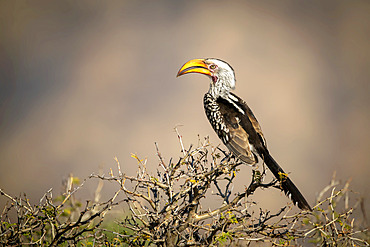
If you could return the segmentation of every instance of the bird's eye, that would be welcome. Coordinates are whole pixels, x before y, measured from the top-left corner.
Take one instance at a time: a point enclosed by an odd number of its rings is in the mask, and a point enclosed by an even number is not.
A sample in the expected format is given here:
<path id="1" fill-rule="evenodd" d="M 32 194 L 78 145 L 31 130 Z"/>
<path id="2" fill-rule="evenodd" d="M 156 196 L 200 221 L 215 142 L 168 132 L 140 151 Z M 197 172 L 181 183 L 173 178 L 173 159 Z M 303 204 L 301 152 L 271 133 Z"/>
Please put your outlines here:
<path id="1" fill-rule="evenodd" d="M 214 64 L 212 64 L 212 66 L 211 64 L 209 68 L 212 69 L 216 69 L 217 66 Z"/>

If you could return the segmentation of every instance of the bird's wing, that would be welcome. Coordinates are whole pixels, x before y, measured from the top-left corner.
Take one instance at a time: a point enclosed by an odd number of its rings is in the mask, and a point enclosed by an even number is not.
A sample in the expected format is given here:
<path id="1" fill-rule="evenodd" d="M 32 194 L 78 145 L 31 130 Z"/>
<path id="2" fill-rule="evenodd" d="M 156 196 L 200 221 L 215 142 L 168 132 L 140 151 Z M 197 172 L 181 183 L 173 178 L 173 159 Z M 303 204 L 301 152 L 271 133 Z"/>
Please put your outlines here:
<path id="1" fill-rule="evenodd" d="M 263 145 L 263 146 L 267 148 L 267 144 L 263 134 L 262 129 L 255 116 L 252 111 L 249 107 L 246 102 L 236 95 L 232 93 L 229 93 L 238 100 L 235 101 L 235 104 L 243 110 L 248 119 L 252 125 L 254 130 L 257 134 L 259 138 L 259 141 L 261 141 Z"/>
<path id="2" fill-rule="evenodd" d="M 255 164 L 257 161 L 250 148 L 248 140 L 248 135 L 243 128 L 242 128 L 239 124 L 237 128 L 230 128 L 230 135 L 231 137 L 229 141 L 226 145 L 228 149 L 232 151 L 235 156 L 240 159 L 244 162 L 248 164 Z"/>
<path id="3" fill-rule="evenodd" d="M 254 164 L 258 162 L 257 157 L 253 154 L 249 139 L 251 138 L 248 129 L 253 129 L 251 121 L 249 121 L 247 116 L 240 113 L 236 107 L 229 101 L 222 98 L 218 98 L 217 101 L 222 116 L 226 126 L 229 131 L 229 139 L 225 143 L 229 150 L 232 151 L 235 156 L 240 159 L 244 162 L 248 164 Z M 249 128 L 247 128 L 243 125 L 249 124 Z"/>

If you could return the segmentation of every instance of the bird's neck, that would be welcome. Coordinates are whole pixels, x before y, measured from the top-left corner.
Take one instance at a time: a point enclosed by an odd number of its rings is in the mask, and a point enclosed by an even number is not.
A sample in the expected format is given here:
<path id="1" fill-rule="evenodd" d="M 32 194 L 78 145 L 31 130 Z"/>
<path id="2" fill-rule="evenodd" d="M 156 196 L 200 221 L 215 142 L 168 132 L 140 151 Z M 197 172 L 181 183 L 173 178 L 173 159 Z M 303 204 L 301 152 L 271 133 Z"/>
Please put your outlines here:
<path id="1" fill-rule="evenodd" d="M 235 107 L 241 114 L 245 114 L 245 111 L 237 104 L 239 104 L 239 100 L 235 95 L 230 92 L 231 89 L 226 87 L 218 87 L 214 85 L 211 84 L 210 88 L 208 92 L 208 96 L 209 94 L 213 99 L 216 102 L 219 97 L 220 99 L 220 97 L 227 101 Z"/>
<path id="2" fill-rule="evenodd" d="M 229 82 L 225 81 L 220 78 L 216 79 L 215 81 L 214 78 L 210 84 L 210 87 L 208 92 L 214 99 L 218 99 L 216 98 L 221 97 L 225 99 L 228 99 L 230 94 L 230 90 L 232 89 Z"/>
<path id="3" fill-rule="evenodd" d="M 223 90 L 223 88 L 222 88 L 211 86 L 208 92 L 214 99 L 216 99 L 220 97 L 225 98 L 225 99 L 228 98 L 229 92 L 228 90 Z"/>

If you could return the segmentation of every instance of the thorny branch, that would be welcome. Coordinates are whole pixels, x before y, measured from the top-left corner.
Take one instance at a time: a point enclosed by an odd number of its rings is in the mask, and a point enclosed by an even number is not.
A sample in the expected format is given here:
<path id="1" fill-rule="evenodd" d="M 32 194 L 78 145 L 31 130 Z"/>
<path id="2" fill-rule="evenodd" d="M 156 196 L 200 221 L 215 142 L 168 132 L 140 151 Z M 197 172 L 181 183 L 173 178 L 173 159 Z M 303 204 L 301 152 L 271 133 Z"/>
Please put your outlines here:
<path id="1" fill-rule="evenodd" d="M 61 196 L 53 200 L 51 189 L 43 195 L 38 205 L 32 206 L 26 196 L 18 198 L 13 197 L 0 190 L 1 195 L 9 198 L 12 203 L 6 205 L 0 216 L 1 221 L 0 232 L 0 245 L 5 246 L 10 246 L 22 244 L 45 246 L 57 246 L 67 241 L 71 243 L 76 243 L 82 239 L 86 239 L 86 233 L 95 231 L 102 223 L 105 215 L 115 204 L 116 195 L 106 202 L 101 203 L 95 202 L 93 203 L 87 202 L 83 208 L 73 197 L 73 194 L 83 187 L 84 182 L 74 188 L 74 184 L 79 184 L 71 174 L 65 183 L 65 193 Z M 10 212 L 14 210 L 17 216 L 17 224 L 12 223 Z"/>
<path id="2" fill-rule="evenodd" d="M 158 169 L 155 176 L 148 173 L 146 169 L 140 169 L 136 176 L 128 176 L 124 174 L 116 176 L 111 173 L 109 177 L 92 175 L 92 177 L 110 181 L 117 181 L 127 196 L 126 203 L 130 213 L 120 224 L 125 230 L 123 240 L 134 246 L 139 246 L 152 243 L 161 246 L 179 246 L 198 245 L 207 246 L 228 241 L 237 241 L 246 242 L 261 241 L 270 242 L 277 245 L 282 241 L 288 243 L 295 243 L 322 232 L 325 227 L 338 235 L 340 231 L 332 226 L 334 222 L 350 215 L 352 211 L 350 210 L 345 213 L 329 218 L 324 211 L 316 211 L 312 214 L 308 212 L 302 212 L 290 215 L 294 207 L 290 205 L 283 207 L 275 213 L 261 209 L 255 212 L 254 205 L 259 205 L 249 198 L 258 188 L 279 188 L 278 181 L 274 180 L 268 183 L 263 183 L 266 172 L 266 168 L 262 165 L 262 172 L 256 169 L 252 170 L 252 178 L 250 183 L 244 190 L 233 191 L 234 180 L 238 175 L 238 167 L 242 164 L 227 153 L 211 145 L 208 139 L 201 141 L 198 147 L 190 147 L 186 150 L 179 132 L 175 128 L 183 155 L 175 164 L 171 159 L 167 164 L 163 158 L 156 143 L 156 148 L 158 159 Z M 335 191 L 332 187 L 339 184 L 333 180 L 320 194 L 320 198 L 324 197 L 327 192 L 332 191 L 329 199 L 319 202 L 315 208 L 326 203 L 330 204 L 327 210 L 335 211 L 333 200 L 340 200 L 343 190 Z M 217 205 L 214 204 L 212 209 L 204 210 L 202 206 L 204 198 L 221 203 Z M 134 154 L 133 156 L 138 162 L 139 167 L 145 167 L 146 160 L 141 160 Z M 311 218 L 315 219 L 324 217 L 320 228 Z M 361 243 L 354 238 L 345 240 Z M 212 188 L 216 189 L 217 193 L 211 193 Z"/>
<path id="3" fill-rule="evenodd" d="M 53 199 L 52 190 L 48 191 L 36 206 L 32 206 L 26 197 L 15 198 L 0 189 L 0 195 L 10 200 L 1 214 L 0 245 L 18 245 L 24 243 L 42 246 L 57 246 L 62 244 L 75 245 L 81 241 L 95 245 L 112 245 L 147 246 L 151 245 L 162 246 L 211 246 L 238 243 L 247 245 L 253 242 L 268 242 L 276 246 L 300 245 L 308 240 L 324 246 L 337 245 L 360 246 L 368 246 L 368 229 L 356 227 L 352 214 L 358 205 L 363 206 L 363 200 L 350 208 L 349 201 L 349 180 L 342 186 L 334 176 L 330 184 L 319 193 L 317 202 L 313 212 L 292 213 L 296 210 L 290 203 L 273 212 L 258 208 L 258 202 L 253 201 L 253 193 L 260 188 L 280 188 L 277 179 L 265 184 L 266 168 L 262 165 L 260 170 L 253 168 L 250 184 L 238 190 L 234 188 L 235 181 L 239 176 L 239 170 L 242 163 L 218 147 L 212 146 L 207 138 L 200 140 L 198 146 L 186 149 L 182 137 L 175 127 L 181 150 L 181 156 L 176 163 L 172 159 L 166 162 L 162 155 L 156 142 L 155 146 L 158 158 L 158 167 L 154 176 L 148 169 L 147 160 L 132 154 L 138 166 L 136 175 L 126 175 L 121 168 L 119 161 L 115 158 L 117 169 L 110 169 L 109 175 L 91 174 L 88 179 L 97 179 L 99 183 L 93 202 L 87 202 L 84 207 L 75 198 L 75 194 L 84 186 L 86 179 L 80 184 L 72 175 L 67 179 L 63 196 Z M 120 204 L 126 205 L 126 212 L 118 221 L 119 230 L 112 230 L 103 225 L 104 217 L 109 210 Z M 118 189 L 107 202 L 98 202 L 104 181 L 118 184 Z M 14 224 L 9 215 L 12 210 L 16 211 L 18 223 Z M 205 199 L 213 202 L 211 208 L 204 209 Z"/>

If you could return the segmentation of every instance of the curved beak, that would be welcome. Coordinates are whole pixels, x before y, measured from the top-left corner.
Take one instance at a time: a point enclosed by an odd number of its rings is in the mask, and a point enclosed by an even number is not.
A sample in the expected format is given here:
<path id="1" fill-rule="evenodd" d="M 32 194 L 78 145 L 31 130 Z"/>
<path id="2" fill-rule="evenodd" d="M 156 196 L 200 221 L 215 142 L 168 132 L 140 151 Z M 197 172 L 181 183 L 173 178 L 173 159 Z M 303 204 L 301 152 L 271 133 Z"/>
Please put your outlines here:
<path id="1" fill-rule="evenodd" d="M 194 59 L 185 63 L 180 69 L 177 74 L 177 77 L 185 74 L 192 73 L 199 73 L 211 76 L 211 73 L 208 68 L 204 61 L 206 60 L 202 59 Z"/>

